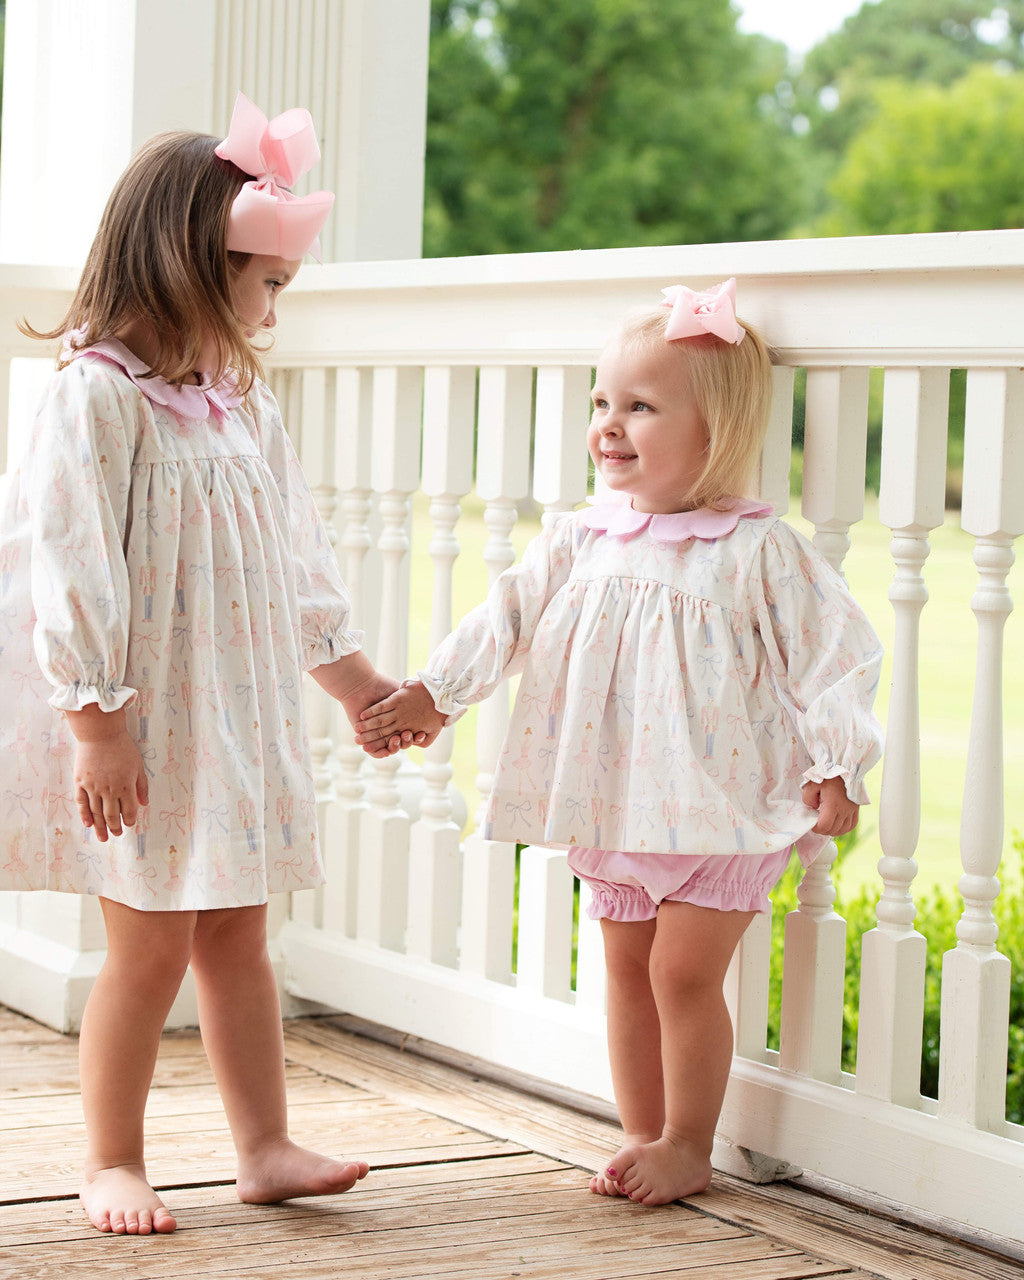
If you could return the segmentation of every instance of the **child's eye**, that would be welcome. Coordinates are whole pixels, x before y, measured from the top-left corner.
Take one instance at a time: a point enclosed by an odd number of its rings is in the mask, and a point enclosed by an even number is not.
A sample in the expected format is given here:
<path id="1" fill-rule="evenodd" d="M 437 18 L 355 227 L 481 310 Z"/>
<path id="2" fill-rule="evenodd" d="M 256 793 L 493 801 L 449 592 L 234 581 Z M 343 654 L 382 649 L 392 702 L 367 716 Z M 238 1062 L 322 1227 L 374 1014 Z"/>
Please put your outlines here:
<path id="1" fill-rule="evenodd" d="M 645 402 L 637 401 L 633 403 L 633 412 L 646 412 L 653 411 L 651 406 Z"/>
<path id="2" fill-rule="evenodd" d="M 607 408 L 607 402 L 603 399 L 599 397 L 593 398 L 593 405 L 595 409 L 603 409 Z"/>

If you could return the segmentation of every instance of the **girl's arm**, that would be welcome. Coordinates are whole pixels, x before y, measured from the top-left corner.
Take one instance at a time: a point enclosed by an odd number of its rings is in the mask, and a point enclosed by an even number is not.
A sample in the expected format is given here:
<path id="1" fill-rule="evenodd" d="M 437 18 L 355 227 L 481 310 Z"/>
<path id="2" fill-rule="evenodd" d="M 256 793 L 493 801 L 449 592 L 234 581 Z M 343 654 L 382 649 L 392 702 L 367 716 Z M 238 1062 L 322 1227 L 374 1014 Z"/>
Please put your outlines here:
<path id="1" fill-rule="evenodd" d="M 486 698 L 502 679 L 521 671 L 546 606 L 568 580 L 573 557 L 576 524 L 569 515 L 551 521 L 528 545 L 520 562 L 503 572 L 491 587 L 486 601 L 468 614 L 429 659 L 426 670 L 391 697 L 366 708 L 356 741 L 372 754 L 374 743 L 386 742 L 390 753 L 397 749 L 396 735 L 413 728 L 424 731 L 427 746 L 442 728 L 458 719 L 470 705 Z M 411 697 L 404 694 L 407 685 L 417 690 Z"/>
<path id="2" fill-rule="evenodd" d="M 438 711 L 452 724 L 469 706 L 486 698 L 502 680 L 520 672 L 524 666 L 535 634 L 549 602 L 568 581 L 575 550 L 577 524 L 570 514 L 553 519 L 526 547 L 521 561 L 503 572 L 492 585 L 485 602 L 470 612 L 430 657 L 425 670 L 418 674 Z"/>
<path id="3" fill-rule="evenodd" d="M 820 789 L 835 779 L 843 784 L 844 802 L 839 802 L 832 823 L 842 825 L 850 819 L 849 809 L 868 802 L 863 779 L 881 755 L 882 731 L 872 709 L 882 661 L 881 643 L 844 581 L 812 545 L 789 526 L 779 521 L 763 540 L 756 605 L 760 633 L 767 652 L 770 676 L 780 699 L 788 707 L 812 762 L 803 780 L 819 790 L 812 793 L 823 808 L 816 832 L 832 811 L 837 788 Z"/>
<path id="4" fill-rule="evenodd" d="M 135 443 L 137 390 L 127 392 L 99 361 L 79 360 L 54 377 L 39 409 L 25 466 L 25 505 L 31 531 L 31 591 L 36 620 L 32 642 L 41 670 L 54 689 L 49 704 L 67 712 L 96 704 L 105 713 L 120 710 L 135 696 L 135 690 L 124 685 L 131 613 L 131 585 L 123 549 Z"/>

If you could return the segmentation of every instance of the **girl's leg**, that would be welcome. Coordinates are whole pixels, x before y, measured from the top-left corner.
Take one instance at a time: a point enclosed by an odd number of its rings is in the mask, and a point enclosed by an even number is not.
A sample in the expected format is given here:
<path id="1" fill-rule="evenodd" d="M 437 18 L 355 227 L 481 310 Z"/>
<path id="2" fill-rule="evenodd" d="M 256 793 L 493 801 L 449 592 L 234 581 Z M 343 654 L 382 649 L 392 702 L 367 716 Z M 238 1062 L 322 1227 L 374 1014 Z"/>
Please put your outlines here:
<path id="1" fill-rule="evenodd" d="M 628 1146 L 650 1143 L 662 1135 L 665 1119 L 659 1020 L 650 977 L 650 957 L 656 931 L 656 920 L 629 922 L 601 919 L 608 982 L 607 1015 L 609 1056 L 617 1109 Z M 601 1171 L 591 1181 L 591 1190 L 599 1194 L 622 1195 L 616 1181 Z"/>
<path id="2" fill-rule="evenodd" d="M 191 961 L 196 981 L 203 1041 L 222 1097 L 238 1156 L 237 1192 L 241 1200 L 252 1203 L 272 1203 L 298 1196 L 331 1194 L 347 1190 L 369 1171 L 364 1161 L 339 1162 L 298 1147 L 288 1139 L 283 1036 L 277 988 L 266 945 L 266 906 L 254 906 L 199 912 Z"/>
<path id="3" fill-rule="evenodd" d="M 710 1182 L 713 1139 L 728 1080 L 733 1050 L 732 1026 L 722 990 L 730 959 L 754 912 L 719 911 L 680 902 L 662 902 L 649 967 L 660 1026 L 666 1123 L 655 1141 L 624 1146 L 611 1161 L 606 1176 L 614 1179 L 623 1193 L 644 1204 L 663 1204 L 705 1189 Z"/>
<path id="4" fill-rule="evenodd" d="M 88 1142 L 85 1177 L 80 1196 L 93 1225 L 105 1232 L 136 1234 L 174 1231 L 176 1221 L 150 1186 L 146 1176 L 143 1147 L 144 1112 L 164 1023 L 187 966 L 195 921 L 194 912 L 144 912 L 102 898 L 108 945 L 106 959 L 91 992 L 83 1016 L 79 1049 L 82 1101 Z"/>

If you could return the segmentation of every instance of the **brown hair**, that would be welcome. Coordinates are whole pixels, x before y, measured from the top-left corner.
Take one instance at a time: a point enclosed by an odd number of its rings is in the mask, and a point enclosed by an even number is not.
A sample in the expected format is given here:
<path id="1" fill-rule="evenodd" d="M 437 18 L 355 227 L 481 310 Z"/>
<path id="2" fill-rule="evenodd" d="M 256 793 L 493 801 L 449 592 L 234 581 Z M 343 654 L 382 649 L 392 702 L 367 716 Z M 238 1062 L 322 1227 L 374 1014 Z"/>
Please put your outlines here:
<path id="1" fill-rule="evenodd" d="M 713 335 L 666 341 L 665 331 L 671 312 L 666 306 L 628 314 L 618 336 L 624 348 L 669 349 L 686 362 L 686 371 L 697 408 L 707 428 L 709 440 L 704 466 L 685 500 L 694 509 L 718 504 L 730 496 L 749 496 L 756 479 L 758 461 L 765 440 L 772 395 L 771 351 L 757 330 L 740 320 L 747 334 L 740 344 L 729 343 Z"/>
<path id="2" fill-rule="evenodd" d="M 230 367 L 244 396 L 262 373 L 260 362 L 232 308 L 231 277 L 246 266 L 251 255 L 227 252 L 226 243 L 228 216 L 233 201 L 248 174 L 214 154 L 217 138 L 192 132 L 174 132 L 155 136 L 138 151 L 114 187 L 90 249 L 74 299 L 60 324 L 50 331 L 37 331 L 23 320 L 19 326 L 27 335 L 42 339 L 59 338 L 72 329 L 84 331 L 86 338 L 69 340 L 73 349 L 117 336 L 129 324 L 140 320 L 150 328 L 157 343 L 151 373 L 177 385 L 192 377 L 205 341 L 216 345 L 217 370 L 202 370 L 219 378 Z M 63 352 L 57 368 L 69 363 Z"/>

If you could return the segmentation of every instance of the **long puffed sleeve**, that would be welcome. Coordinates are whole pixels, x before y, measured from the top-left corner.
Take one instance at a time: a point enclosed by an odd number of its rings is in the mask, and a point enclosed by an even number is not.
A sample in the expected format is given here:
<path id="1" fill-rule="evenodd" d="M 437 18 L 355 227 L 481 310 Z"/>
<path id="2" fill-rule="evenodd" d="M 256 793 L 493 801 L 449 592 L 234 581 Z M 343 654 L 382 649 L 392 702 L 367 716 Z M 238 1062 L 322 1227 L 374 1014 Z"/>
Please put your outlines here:
<path id="1" fill-rule="evenodd" d="M 862 780 L 881 755 L 882 733 L 872 709 L 882 661 L 881 643 L 842 578 L 807 540 L 786 524 L 777 521 L 763 541 L 760 560 L 761 579 L 756 601 L 758 623 L 777 695 L 789 709 L 813 764 L 804 774 L 804 782 L 819 782 L 832 777 L 843 777 L 849 798 L 860 805 L 869 802 Z"/>
<path id="2" fill-rule="evenodd" d="M 418 673 L 439 711 L 449 716 L 449 724 L 463 714 L 469 705 L 485 699 L 501 680 L 521 672 L 538 625 L 547 605 L 567 580 L 571 566 L 575 523 L 570 513 L 555 518 L 527 545 L 521 561 L 503 572 L 493 584 L 485 602 L 470 612 L 432 655 L 425 671 Z"/>
<path id="3" fill-rule="evenodd" d="M 36 417 L 28 456 L 24 464 L 23 512 L 31 531 L 31 590 L 35 621 L 32 645 L 43 673 L 55 690 L 49 704 L 61 710 L 76 710 L 94 702 L 107 712 L 122 708 L 137 692 L 124 684 L 131 612 L 131 587 L 124 551 L 130 481 L 137 426 L 137 395 L 128 395 L 90 361 L 70 365 L 52 379 Z"/>
<path id="4" fill-rule="evenodd" d="M 302 663 L 306 671 L 361 649 L 364 632 L 350 627 L 350 597 L 341 576 L 333 548 L 293 445 L 284 427 L 276 401 L 266 385 L 258 384 L 252 393 L 257 402 L 257 419 L 263 452 L 280 491 L 290 526 L 296 587 L 301 621 Z"/>

